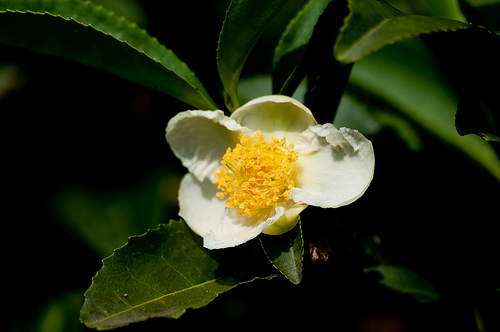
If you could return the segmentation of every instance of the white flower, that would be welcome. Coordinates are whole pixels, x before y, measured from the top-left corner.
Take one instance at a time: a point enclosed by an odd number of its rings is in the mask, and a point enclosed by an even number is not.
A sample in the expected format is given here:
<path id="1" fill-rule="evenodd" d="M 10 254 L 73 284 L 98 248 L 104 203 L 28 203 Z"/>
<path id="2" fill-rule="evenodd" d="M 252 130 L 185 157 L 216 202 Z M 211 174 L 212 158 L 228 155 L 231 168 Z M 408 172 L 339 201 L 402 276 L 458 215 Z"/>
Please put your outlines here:
<path id="1" fill-rule="evenodd" d="M 190 171 L 182 180 L 179 191 L 180 215 L 195 233 L 203 237 L 205 247 L 211 249 L 231 247 L 241 244 L 263 233 L 274 235 L 285 233 L 295 226 L 299 214 L 309 205 L 325 208 L 335 208 L 352 203 L 363 194 L 371 182 L 374 171 L 374 154 L 371 142 L 357 131 L 345 128 L 336 129 L 332 124 L 319 125 L 308 108 L 296 100 L 289 97 L 274 95 L 254 99 L 238 109 L 228 118 L 222 111 L 188 111 L 179 113 L 169 121 L 166 130 L 166 138 L 174 153 Z"/>

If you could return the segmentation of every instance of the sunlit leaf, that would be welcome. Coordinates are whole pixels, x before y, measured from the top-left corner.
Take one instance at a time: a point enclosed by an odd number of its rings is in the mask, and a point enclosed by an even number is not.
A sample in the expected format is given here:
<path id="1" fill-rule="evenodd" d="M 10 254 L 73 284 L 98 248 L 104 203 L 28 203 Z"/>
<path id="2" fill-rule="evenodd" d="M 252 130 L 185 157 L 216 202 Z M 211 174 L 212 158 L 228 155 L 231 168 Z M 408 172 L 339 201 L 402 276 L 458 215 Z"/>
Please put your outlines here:
<path id="1" fill-rule="evenodd" d="M 167 225 L 161 225 L 156 229 L 148 231 L 145 235 L 131 237 L 126 245 L 115 250 L 114 254 L 103 260 L 103 267 L 93 279 L 92 284 L 85 294 L 85 299 L 80 318 L 89 328 L 109 329 L 156 317 L 178 318 L 189 308 L 199 308 L 208 304 L 220 294 L 231 289 L 240 284 L 252 281 L 261 277 L 269 279 L 276 275 L 268 273 L 259 275 L 259 269 L 251 262 L 255 255 L 249 257 L 242 253 L 243 248 L 232 249 L 229 253 L 222 250 L 211 251 L 202 247 L 202 238 L 192 233 L 183 221 L 172 221 Z"/>
<path id="2" fill-rule="evenodd" d="M 162 92 L 196 107 L 204 109 L 214 109 L 216 106 L 196 76 L 174 53 L 133 23 L 89 1 L 65 0 L 42 0 L 38 1 L 22 0 L 0 0 L 0 43 L 19 47 L 38 52 L 55 56 L 105 71 L 142 85 Z"/>
<path id="3" fill-rule="evenodd" d="M 458 21 L 440 18 L 415 15 L 408 15 L 396 9 L 383 0 L 349 0 L 350 13 L 347 18 L 340 35 L 335 46 L 334 53 L 337 60 L 346 63 L 355 62 L 376 51 L 387 45 L 392 44 L 401 40 L 435 32 L 444 31 L 455 31 L 468 28 L 469 25 Z"/>
<path id="4" fill-rule="evenodd" d="M 439 1 L 431 0 L 420 0 L 423 6 L 430 14 L 432 16 L 450 19 L 466 22 L 465 17 L 461 11 L 459 2 L 463 0 L 443 0 Z"/>

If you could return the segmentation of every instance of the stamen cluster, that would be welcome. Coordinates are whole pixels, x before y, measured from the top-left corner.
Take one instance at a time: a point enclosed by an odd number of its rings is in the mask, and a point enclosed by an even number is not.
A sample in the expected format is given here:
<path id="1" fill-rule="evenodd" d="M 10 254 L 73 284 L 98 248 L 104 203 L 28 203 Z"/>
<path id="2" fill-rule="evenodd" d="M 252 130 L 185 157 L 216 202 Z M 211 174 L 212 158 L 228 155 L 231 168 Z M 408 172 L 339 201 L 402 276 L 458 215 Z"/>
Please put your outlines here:
<path id="1" fill-rule="evenodd" d="M 294 170 L 294 163 L 298 157 L 298 152 L 293 151 L 293 143 L 287 146 L 285 137 L 279 140 L 271 136 L 269 138 L 270 142 L 266 141 L 260 131 L 256 131 L 252 137 L 241 136 L 239 144 L 232 150 L 228 148 L 221 162 L 223 166 L 213 174 L 216 178 L 213 182 L 222 191 L 217 193 L 217 197 L 223 199 L 228 196 L 225 203 L 228 208 L 238 208 L 238 215 L 253 217 L 261 210 L 272 206 L 277 206 L 281 199 L 288 197 L 290 191 L 294 185 L 292 174 Z"/>

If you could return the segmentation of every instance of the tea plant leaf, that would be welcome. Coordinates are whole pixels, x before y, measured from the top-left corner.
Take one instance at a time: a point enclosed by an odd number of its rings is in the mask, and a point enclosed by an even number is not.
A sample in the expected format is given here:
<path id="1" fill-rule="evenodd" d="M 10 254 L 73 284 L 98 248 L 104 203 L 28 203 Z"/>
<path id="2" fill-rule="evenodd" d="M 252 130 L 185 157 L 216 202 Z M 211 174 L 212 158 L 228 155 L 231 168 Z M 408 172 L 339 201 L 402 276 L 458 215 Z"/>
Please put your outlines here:
<path id="1" fill-rule="evenodd" d="M 289 23 L 276 47 L 273 62 L 273 67 L 275 67 L 283 57 L 307 45 L 313 33 L 316 24 L 320 16 L 328 5 L 332 0 L 310 0 L 297 14 Z"/>
<path id="2" fill-rule="evenodd" d="M 237 90 L 239 78 L 244 64 L 250 52 L 265 29 L 287 0 L 232 0 L 229 6 L 223 26 L 220 34 L 217 53 L 217 63 L 220 77 L 222 81 L 226 94 L 226 104 L 230 110 L 234 110 L 240 106 Z"/>
<path id="3" fill-rule="evenodd" d="M 454 146 L 475 160 L 492 174 L 496 179 L 500 180 L 500 161 L 493 148 L 478 137 L 470 136 L 460 136 L 456 131 L 454 123 L 458 97 L 440 73 L 438 65 L 427 47 L 418 39 L 412 39 L 389 46 L 367 57 L 355 65 L 350 77 L 350 89 L 366 93 L 380 102 L 386 103 L 413 121 L 449 144 Z"/>
<path id="4" fill-rule="evenodd" d="M 156 229 L 148 231 L 145 235 L 131 237 L 126 245 L 118 249 L 109 257 L 103 260 L 103 267 L 93 279 L 92 284 L 85 294 L 85 299 L 80 318 L 88 327 L 100 329 L 109 329 L 156 317 L 179 318 L 188 308 L 199 308 L 208 304 L 220 294 L 231 289 L 240 284 L 249 282 L 259 278 L 271 279 L 275 274 L 258 274 L 257 269 L 252 263 L 252 257 L 246 257 L 235 249 L 230 252 L 233 256 L 222 250 L 212 251 L 202 248 L 202 239 L 190 231 L 184 221 L 172 221 L 167 225 L 161 225 Z M 245 263 L 239 264 L 235 254 Z"/>
<path id="5" fill-rule="evenodd" d="M 408 15 L 396 9 L 383 0 L 349 0 L 350 13 L 347 17 L 334 49 L 334 54 L 337 60 L 346 63 L 356 62 L 361 59 L 385 46 L 404 39 L 416 37 L 422 34 L 428 34 L 433 32 L 446 31 L 455 31 L 469 28 L 468 24 L 454 20 L 416 15 Z"/>
<path id="6" fill-rule="evenodd" d="M 261 234 L 259 238 L 266 254 L 273 265 L 282 274 L 294 284 L 299 284 L 302 280 L 303 258 L 304 251 L 303 244 L 303 239 L 300 219 L 298 225 L 288 232 L 282 235 L 269 235 Z"/>
<path id="7" fill-rule="evenodd" d="M 374 271 L 379 272 L 382 278 L 379 283 L 391 289 L 411 295 L 419 301 L 423 303 L 431 302 L 435 302 L 439 300 L 439 296 L 436 291 L 434 286 L 431 282 L 414 272 L 404 268 L 387 265 L 379 265 L 379 266 L 368 268 L 363 271 L 367 272 Z"/>
<path id="8" fill-rule="evenodd" d="M 286 29 L 282 35 L 275 49 L 273 60 L 273 92 L 283 94 L 285 83 L 298 68 L 303 58 L 317 22 L 320 16 L 331 1 L 332 0 L 310 0 L 297 14 L 289 23 Z M 304 78 L 301 75 L 300 79 Z"/>
<path id="9" fill-rule="evenodd" d="M 58 57 L 102 70 L 139 84 L 159 91 L 201 109 L 215 109 L 216 105 L 195 75 L 175 54 L 135 24 L 89 1 L 71 0 L 42 0 L 38 1 L 22 0 L 0 0 L 0 43 L 14 46 Z"/>

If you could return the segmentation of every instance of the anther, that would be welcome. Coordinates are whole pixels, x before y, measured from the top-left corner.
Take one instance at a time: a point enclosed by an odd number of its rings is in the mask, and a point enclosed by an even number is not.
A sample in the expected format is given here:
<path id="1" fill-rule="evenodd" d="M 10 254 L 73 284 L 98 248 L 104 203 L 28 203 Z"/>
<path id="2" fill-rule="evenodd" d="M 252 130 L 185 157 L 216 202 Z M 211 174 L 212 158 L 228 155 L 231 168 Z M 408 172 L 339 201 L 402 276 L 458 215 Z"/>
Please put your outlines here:
<path id="1" fill-rule="evenodd" d="M 222 192 L 217 193 L 217 197 L 222 199 L 228 196 L 226 203 L 227 208 L 236 208 L 240 211 L 236 214 L 251 217 L 257 214 L 261 209 L 276 206 L 281 199 L 285 199 L 289 196 L 289 192 L 293 187 L 292 175 L 294 170 L 294 163 L 298 157 L 298 153 L 294 151 L 292 143 L 287 147 L 285 138 L 279 140 L 271 136 L 268 144 L 260 131 L 256 131 L 252 137 L 241 136 L 239 144 L 232 150 L 228 148 L 221 162 L 222 166 L 212 175 L 216 178 L 213 182 Z"/>

